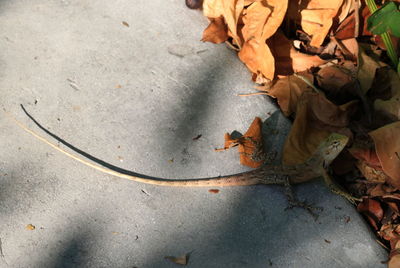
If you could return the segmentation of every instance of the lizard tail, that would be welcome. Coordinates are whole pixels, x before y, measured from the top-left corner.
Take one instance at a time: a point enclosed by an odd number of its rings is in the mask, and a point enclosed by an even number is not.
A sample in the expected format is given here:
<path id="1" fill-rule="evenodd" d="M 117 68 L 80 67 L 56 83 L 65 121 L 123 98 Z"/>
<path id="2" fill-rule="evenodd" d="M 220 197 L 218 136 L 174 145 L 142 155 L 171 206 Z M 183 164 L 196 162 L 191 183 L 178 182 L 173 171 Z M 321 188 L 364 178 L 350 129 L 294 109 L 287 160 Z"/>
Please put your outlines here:
<path id="1" fill-rule="evenodd" d="M 107 167 L 95 164 L 77 156 L 52 143 L 29 128 L 19 121 L 12 115 L 4 110 L 2 111 L 21 128 L 44 143 L 50 146 L 54 149 L 85 165 L 107 174 L 137 182 L 161 186 L 182 187 L 200 187 L 237 186 L 254 185 L 260 183 L 256 176 L 251 176 L 254 171 L 247 172 L 239 174 L 227 176 L 204 179 L 174 180 L 170 180 L 158 178 L 156 179 L 130 171 L 123 172 L 117 171 Z M 70 144 L 59 138 L 58 140 L 74 150 L 78 150 L 81 155 L 82 151 L 74 147 L 70 147 Z M 120 170 L 124 170 L 123 169 L 116 167 Z M 39 123 L 34 120 L 37 125 Z M 56 135 L 51 133 L 53 137 Z M 88 154 L 85 153 L 86 158 Z M 50 132 L 47 129 L 46 132 Z M 106 162 L 102 161 L 100 162 L 104 163 Z M 40 124 L 38 125 L 42 128 Z M 138 175 L 131 175 L 136 174 Z"/>

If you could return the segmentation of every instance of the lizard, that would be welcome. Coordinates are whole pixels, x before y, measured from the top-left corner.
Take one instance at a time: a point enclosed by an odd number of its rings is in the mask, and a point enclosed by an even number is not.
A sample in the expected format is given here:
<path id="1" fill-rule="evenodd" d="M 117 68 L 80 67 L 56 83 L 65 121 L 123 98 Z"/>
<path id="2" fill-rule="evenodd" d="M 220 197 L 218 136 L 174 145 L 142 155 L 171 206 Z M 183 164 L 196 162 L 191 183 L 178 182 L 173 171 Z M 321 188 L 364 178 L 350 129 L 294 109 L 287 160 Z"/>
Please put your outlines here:
<path id="1" fill-rule="evenodd" d="M 26 115 L 42 130 L 55 139 L 80 155 L 84 157 L 83 158 L 69 152 L 46 139 L 19 121 L 13 116 L 5 111 L 6 115 L 10 118 L 21 128 L 39 140 L 50 146 L 54 149 L 79 162 L 107 174 L 137 182 L 161 186 L 182 187 L 213 187 L 236 186 L 245 186 L 263 184 L 267 185 L 274 184 L 284 186 L 289 203 L 289 208 L 296 206 L 304 208 L 311 212 L 314 208 L 306 204 L 295 199 L 291 185 L 306 182 L 318 177 L 322 177 L 331 191 L 344 197 L 354 204 L 357 201 L 361 201 L 361 199 L 354 197 L 340 188 L 333 180 L 330 176 L 327 170 L 332 162 L 346 146 L 349 139 L 347 136 L 336 133 L 332 133 L 320 144 L 316 150 L 308 160 L 301 164 L 289 166 L 281 165 L 264 165 L 257 169 L 237 174 L 210 178 L 198 179 L 168 179 L 156 178 L 137 173 L 114 166 L 87 153 L 81 150 L 54 134 L 44 127 L 29 114 L 21 103 L 21 107 Z M 96 164 L 92 163 L 91 161 L 98 163 Z"/>

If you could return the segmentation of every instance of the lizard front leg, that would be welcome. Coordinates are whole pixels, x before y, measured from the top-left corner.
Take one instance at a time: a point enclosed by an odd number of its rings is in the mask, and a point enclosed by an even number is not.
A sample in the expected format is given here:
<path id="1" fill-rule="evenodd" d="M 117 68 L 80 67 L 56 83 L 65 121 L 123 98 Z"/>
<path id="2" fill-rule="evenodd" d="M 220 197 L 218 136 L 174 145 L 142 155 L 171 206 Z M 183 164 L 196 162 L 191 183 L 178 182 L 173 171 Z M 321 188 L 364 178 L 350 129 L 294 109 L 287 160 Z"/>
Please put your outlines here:
<path id="1" fill-rule="evenodd" d="M 322 208 L 318 207 L 314 207 L 310 205 L 305 202 L 300 201 L 295 198 L 292 187 L 289 180 L 289 176 L 284 176 L 283 180 L 284 178 L 283 184 L 285 188 L 285 194 L 288 200 L 289 204 L 289 206 L 284 210 L 291 209 L 294 207 L 297 207 L 305 209 L 306 209 L 316 220 L 318 216 L 314 211 L 315 210 L 322 210 Z"/>
<path id="2" fill-rule="evenodd" d="M 355 205 L 357 200 L 359 202 L 361 202 L 363 200 L 359 198 L 353 196 L 336 183 L 328 173 L 325 169 L 322 173 L 322 174 L 324 181 L 328 187 L 332 192 L 336 194 L 344 197 L 351 203 Z"/>

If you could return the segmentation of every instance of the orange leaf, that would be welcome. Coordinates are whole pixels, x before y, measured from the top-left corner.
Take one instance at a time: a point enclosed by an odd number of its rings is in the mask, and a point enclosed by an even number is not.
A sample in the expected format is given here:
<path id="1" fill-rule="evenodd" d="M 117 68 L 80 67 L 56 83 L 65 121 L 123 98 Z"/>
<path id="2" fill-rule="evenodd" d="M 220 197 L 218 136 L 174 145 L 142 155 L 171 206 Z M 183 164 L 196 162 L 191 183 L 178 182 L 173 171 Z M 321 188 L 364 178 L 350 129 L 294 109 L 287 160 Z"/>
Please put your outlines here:
<path id="1" fill-rule="evenodd" d="M 218 18 L 212 18 L 211 17 L 209 26 L 204 30 L 203 35 L 201 41 L 206 42 L 211 42 L 217 44 L 225 42 L 228 38 L 227 29 L 227 27 L 223 18 L 224 17 L 220 17 Z"/>
<path id="2" fill-rule="evenodd" d="M 241 61 L 245 63 L 250 70 L 252 72 L 256 74 L 260 73 L 268 79 L 273 80 L 274 76 L 274 70 L 275 72 L 274 64 L 275 64 L 273 55 L 272 55 L 270 50 L 265 41 L 260 40 L 255 38 L 246 42 L 239 53 L 239 57 Z"/>
<path id="3" fill-rule="evenodd" d="M 299 7 L 299 11 L 297 19 L 299 19 L 303 30 L 312 37 L 310 44 L 312 46 L 317 47 L 321 46 L 332 25 L 334 17 L 337 15 L 339 9 L 342 5 L 343 0 L 312 0 L 308 1 L 302 1 Z"/>
<path id="4" fill-rule="evenodd" d="M 263 164 L 263 160 L 256 162 L 252 159 L 252 155 L 259 150 L 263 150 L 262 129 L 262 122 L 260 118 L 256 117 L 253 121 L 246 133 L 243 136 L 242 141 L 239 146 L 240 160 L 241 164 L 244 165 L 255 168 L 259 167 Z M 259 146 L 259 148 L 256 147 Z"/>
<path id="5" fill-rule="evenodd" d="M 369 133 L 373 140 L 374 140 L 376 152 L 382 166 L 383 170 L 389 177 L 389 183 L 398 189 L 400 189 L 400 129 L 400 121 L 399 121 L 380 128 Z"/>
<path id="6" fill-rule="evenodd" d="M 271 9 L 262 2 L 254 2 L 247 8 L 244 14 L 243 19 L 244 26 L 242 29 L 242 34 L 245 41 L 255 38 L 262 39 L 263 34 L 263 30 L 268 18 L 271 13 Z"/>

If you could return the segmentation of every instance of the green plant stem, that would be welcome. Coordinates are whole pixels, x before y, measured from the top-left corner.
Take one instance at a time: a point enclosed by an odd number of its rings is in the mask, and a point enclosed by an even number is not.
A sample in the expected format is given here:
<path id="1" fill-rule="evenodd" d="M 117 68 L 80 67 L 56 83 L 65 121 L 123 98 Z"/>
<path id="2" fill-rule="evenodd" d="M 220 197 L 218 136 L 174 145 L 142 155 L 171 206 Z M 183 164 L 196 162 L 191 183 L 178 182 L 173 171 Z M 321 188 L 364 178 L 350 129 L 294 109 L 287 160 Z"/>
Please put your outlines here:
<path id="1" fill-rule="evenodd" d="M 398 57 L 395 49 L 394 48 L 391 38 L 388 32 L 386 32 L 380 35 L 384 43 L 387 50 L 388 55 L 395 67 L 397 67 L 399 63 L 398 61 Z M 378 9 L 376 4 L 374 0 L 366 0 L 366 3 L 369 9 L 371 14 L 372 14 Z"/>

